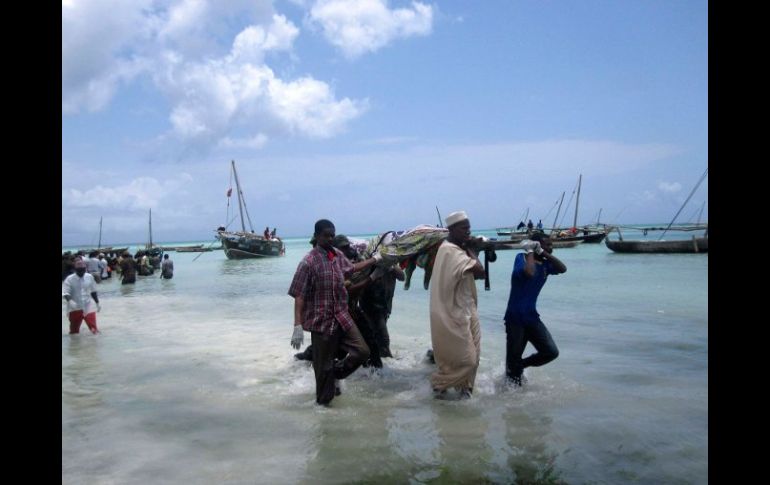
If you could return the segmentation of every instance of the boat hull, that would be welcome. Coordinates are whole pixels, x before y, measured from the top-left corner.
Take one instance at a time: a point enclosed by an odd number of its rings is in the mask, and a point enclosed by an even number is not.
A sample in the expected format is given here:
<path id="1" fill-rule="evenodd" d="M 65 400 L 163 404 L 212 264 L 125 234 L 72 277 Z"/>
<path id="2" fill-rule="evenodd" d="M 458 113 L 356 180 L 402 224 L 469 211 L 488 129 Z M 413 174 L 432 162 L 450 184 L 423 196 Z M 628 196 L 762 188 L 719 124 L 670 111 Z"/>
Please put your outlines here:
<path id="1" fill-rule="evenodd" d="M 607 239 L 605 241 L 606 246 L 612 251 L 620 253 L 708 253 L 708 237 L 703 237 L 683 240 L 669 241 L 635 241 L 631 240 L 615 241 Z"/>
<path id="2" fill-rule="evenodd" d="M 281 256 L 285 254 L 285 248 L 283 242 L 277 239 L 268 240 L 260 236 L 246 233 L 229 233 L 221 232 L 219 235 L 225 255 L 229 259 L 248 259 L 253 258 L 276 257 Z"/>

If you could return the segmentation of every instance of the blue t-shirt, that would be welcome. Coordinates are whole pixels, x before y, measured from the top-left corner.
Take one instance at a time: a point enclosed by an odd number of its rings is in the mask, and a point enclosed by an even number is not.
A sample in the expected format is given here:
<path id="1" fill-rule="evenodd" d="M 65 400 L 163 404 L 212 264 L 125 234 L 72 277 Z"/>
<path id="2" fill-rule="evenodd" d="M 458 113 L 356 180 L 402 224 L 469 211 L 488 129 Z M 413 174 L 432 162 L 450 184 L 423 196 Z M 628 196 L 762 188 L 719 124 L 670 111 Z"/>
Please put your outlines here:
<path id="1" fill-rule="evenodd" d="M 528 277 L 524 270 L 526 262 L 524 253 L 518 253 L 515 259 L 511 280 L 511 288 L 506 312 L 504 318 L 505 322 L 523 325 L 539 322 L 539 314 L 536 309 L 537 298 L 549 274 L 558 274 L 549 260 L 535 265 L 535 272 L 532 277 Z"/>

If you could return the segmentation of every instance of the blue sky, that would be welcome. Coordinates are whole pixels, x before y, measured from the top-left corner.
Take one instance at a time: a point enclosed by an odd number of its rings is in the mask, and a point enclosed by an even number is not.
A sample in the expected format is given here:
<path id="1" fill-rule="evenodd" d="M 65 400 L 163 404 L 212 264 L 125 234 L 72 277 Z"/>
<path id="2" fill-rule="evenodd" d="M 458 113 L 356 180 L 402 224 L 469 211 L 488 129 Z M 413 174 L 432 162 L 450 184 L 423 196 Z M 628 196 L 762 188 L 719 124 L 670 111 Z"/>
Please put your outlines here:
<path id="1" fill-rule="evenodd" d="M 515 224 L 529 207 L 529 218 L 552 224 L 557 200 L 565 190 L 565 205 L 583 174 L 578 224 L 594 222 L 601 208 L 603 222 L 630 223 L 669 222 L 708 166 L 708 12 L 707 1 L 458 1 L 424 2 L 373 0 L 111 0 L 62 0 L 62 245 L 95 244 L 101 216 L 105 243 L 146 241 L 148 209 L 152 209 L 155 241 L 207 240 L 225 222 L 230 160 L 235 160 L 255 231 L 269 225 L 285 236 L 307 236 L 318 218 L 332 219 L 339 233 L 371 233 L 437 223 L 436 205 L 444 216 L 453 210 L 467 210 L 475 229 Z M 707 178 L 677 220 L 693 222 L 708 195 Z"/>

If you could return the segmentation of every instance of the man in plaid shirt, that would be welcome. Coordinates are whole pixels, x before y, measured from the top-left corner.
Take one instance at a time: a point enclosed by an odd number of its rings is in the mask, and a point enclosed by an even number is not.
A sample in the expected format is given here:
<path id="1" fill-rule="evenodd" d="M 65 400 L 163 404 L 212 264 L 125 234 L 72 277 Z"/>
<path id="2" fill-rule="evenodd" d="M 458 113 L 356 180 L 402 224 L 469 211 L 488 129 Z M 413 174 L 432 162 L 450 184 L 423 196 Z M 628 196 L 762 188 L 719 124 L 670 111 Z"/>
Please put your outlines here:
<path id="1" fill-rule="evenodd" d="M 316 402 L 327 406 L 335 396 L 335 379 L 343 379 L 350 375 L 369 357 L 370 351 L 348 311 L 348 295 L 345 285 L 345 277 L 371 266 L 382 259 L 380 252 L 365 261 L 352 264 L 341 251 L 332 246 L 336 228 L 330 220 L 322 219 L 315 223 L 314 232 L 315 246 L 299 263 L 288 292 L 295 299 L 294 312 L 294 330 L 291 342 L 292 347 L 300 349 L 303 339 L 303 330 L 311 332 L 311 342 L 313 349 L 313 365 L 316 382 Z M 342 360 L 334 360 L 339 350 L 347 354 Z"/>

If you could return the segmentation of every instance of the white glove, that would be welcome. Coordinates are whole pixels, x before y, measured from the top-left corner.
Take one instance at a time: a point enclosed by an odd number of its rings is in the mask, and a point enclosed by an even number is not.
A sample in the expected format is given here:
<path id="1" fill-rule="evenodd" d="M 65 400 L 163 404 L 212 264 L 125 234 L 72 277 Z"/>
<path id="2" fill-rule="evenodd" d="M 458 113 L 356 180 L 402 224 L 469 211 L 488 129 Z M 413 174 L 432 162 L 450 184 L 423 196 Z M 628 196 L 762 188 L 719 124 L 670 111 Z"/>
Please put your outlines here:
<path id="1" fill-rule="evenodd" d="M 542 251 L 541 245 L 539 241 L 533 241 L 526 239 L 521 241 L 520 245 L 521 249 L 525 250 L 526 253 L 530 253 L 534 251 L 537 255 L 542 254 L 543 250 Z"/>
<path id="2" fill-rule="evenodd" d="M 293 334 L 291 340 L 291 345 L 294 349 L 298 349 L 302 346 L 304 338 L 304 333 L 302 325 L 295 325 L 294 327 Z"/>
<path id="3" fill-rule="evenodd" d="M 382 254 L 378 251 L 376 251 L 372 256 L 372 257 L 375 261 L 375 263 L 379 263 L 383 258 Z"/>
<path id="4" fill-rule="evenodd" d="M 481 235 L 480 237 L 479 235 L 479 239 L 483 242 L 487 242 L 490 239 L 485 236 Z"/>
<path id="5" fill-rule="evenodd" d="M 101 311 L 101 307 L 100 303 L 97 303 L 97 312 L 100 312 Z"/>

